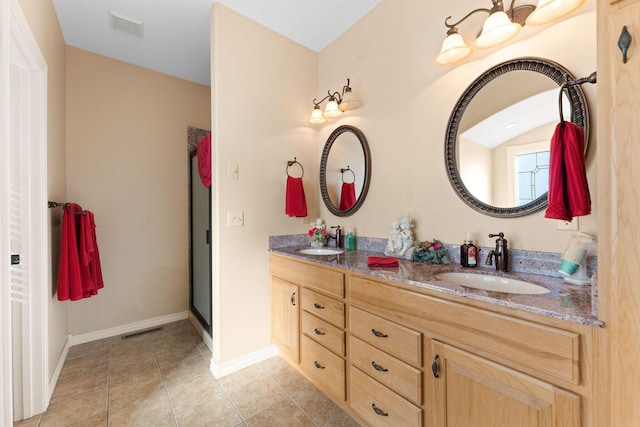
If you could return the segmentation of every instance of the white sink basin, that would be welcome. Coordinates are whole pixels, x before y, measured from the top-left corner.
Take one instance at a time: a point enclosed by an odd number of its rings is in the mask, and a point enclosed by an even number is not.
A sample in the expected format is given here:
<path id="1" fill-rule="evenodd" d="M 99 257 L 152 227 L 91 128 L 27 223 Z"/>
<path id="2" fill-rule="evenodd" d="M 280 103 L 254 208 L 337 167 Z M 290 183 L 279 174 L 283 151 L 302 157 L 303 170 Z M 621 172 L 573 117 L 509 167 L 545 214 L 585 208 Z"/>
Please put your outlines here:
<path id="1" fill-rule="evenodd" d="M 435 274 L 435 277 L 441 280 L 452 283 L 468 287 L 490 291 L 494 291 L 506 293 L 519 294 L 545 294 L 550 292 L 550 290 L 542 286 L 527 282 L 515 279 L 482 274 L 451 272 Z"/>
<path id="2" fill-rule="evenodd" d="M 302 249 L 297 251 L 301 253 L 308 255 L 335 255 L 343 253 L 344 251 L 340 249 L 326 248 L 308 248 L 306 249 Z"/>

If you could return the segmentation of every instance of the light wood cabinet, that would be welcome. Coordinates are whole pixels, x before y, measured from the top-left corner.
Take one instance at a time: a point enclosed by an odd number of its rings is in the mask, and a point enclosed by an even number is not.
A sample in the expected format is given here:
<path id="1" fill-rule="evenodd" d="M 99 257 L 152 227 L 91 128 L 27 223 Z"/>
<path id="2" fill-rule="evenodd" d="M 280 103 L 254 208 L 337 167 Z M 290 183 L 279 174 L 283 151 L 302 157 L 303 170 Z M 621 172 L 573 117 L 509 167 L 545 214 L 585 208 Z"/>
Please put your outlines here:
<path id="1" fill-rule="evenodd" d="M 299 327 L 299 287 L 276 277 L 271 277 L 271 336 L 272 340 L 278 347 L 283 356 L 295 363 L 299 363 L 299 340 L 300 336 Z"/>
<path id="2" fill-rule="evenodd" d="M 434 355 L 433 375 L 438 377 L 433 381 L 435 388 L 432 415 L 432 426 L 508 426 L 531 427 L 549 426 L 560 427 L 580 427 L 580 397 L 545 382 L 443 343 L 433 340 L 432 345 Z"/>
<path id="3" fill-rule="evenodd" d="M 596 427 L 599 416 L 594 390 L 598 377 L 595 366 L 597 333 L 593 327 L 499 307 L 483 302 L 470 303 L 466 299 L 345 270 L 300 261 L 280 255 L 273 255 L 277 267 L 272 273 L 272 296 L 282 304 L 273 304 L 273 310 L 291 310 L 290 304 L 284 304 L 296 289 L 299 295 L 298 314 L 299 361 L 288 357 L 293 365 L 348 413 L 364 426 L 414 426 L 419 427 L 468 426 L 511 426 Z M 296 345 L 293 328 L 273 340 L 284 354 Z M 284 315 L 273 312 L 274 330 L 282 331 L 289 322 Z"/>

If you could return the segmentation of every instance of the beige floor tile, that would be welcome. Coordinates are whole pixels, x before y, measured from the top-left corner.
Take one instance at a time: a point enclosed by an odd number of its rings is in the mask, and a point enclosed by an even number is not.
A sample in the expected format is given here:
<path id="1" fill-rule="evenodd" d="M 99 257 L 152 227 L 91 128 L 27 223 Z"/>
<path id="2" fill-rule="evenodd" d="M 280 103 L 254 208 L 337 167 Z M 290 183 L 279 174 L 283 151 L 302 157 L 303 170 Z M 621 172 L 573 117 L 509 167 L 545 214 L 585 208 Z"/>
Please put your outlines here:
<path id="1" fill-rule="evenodd" d="M 266 376 L 265 372 L 257 365 L 253 365 L 219 379 L 219 381 L 224 387 L 228 389 L 241 387 L 246 384 L 250 383 L 257 379 L 262 378 Z"/>
<path id="2" fill-rule="evenodd" d="M 127 379 L 110 385 L 109 392 L 109 401 L 110 409 L 116 408 L 124 405 L 143 396 L 147 395 L 160 390 L 164 390 L 164 385 L 162 376 L 160 370 L 156 368 L 155 370 L 144 371 L 138 374 L 134 375 Z"/>
<path id="3" fill-rule="evenodd" d="M 108 365 L 103 365 L 88 373 L 84 373 L 77 375 L 68 375 L 59 379 L 53 394 L 52 399 L 55 399 L 72 396 L 82 393 L 84 393 L 97 387 L 103 386 L 107 384 L 108 376 Z"/>
<path id="4" fill-rule="evenodd" d="M 238 384 L 232 384 L 230 388 L 225 386 L 227 393 L 243 419 L 246 420 L 275 404 L 287 398 L 287 396 L 277 384 L 270 378 L 263 374 L 263 376 L 257 378 L 251 382 L 238 386 Z"/>
<path id="5" fill-rule="evenodd" d="M 334 418 L 342 412 L 343 412 L 336 404 L 313 385 L 311 385 L 300 392 L 292 396 L 291 397 L 310 418 L 318 425 L 322 425 Z"/>
<path id="6" fill-rule="evenodd" d="M 309 387 L 312 383 L 291 366 L 287 364 L 279 370 L 272 374 L 271 377 L 273 379 L 282 387 L 285 392 L 291 396 Z"/>
<path id="7" fill-rule="evenodd" d="M 191 407 L 185 411 L 177 414 L 176 416 L 177 426 L 182 427 L 204 426 L 209 427 L 221 427 L 242 425 L 242 420 L 226 395 L 222 389 L 218 389 L 211 397 L 211 399 Z"/>
<path id="8" fill-rule="evenodd" d="M 209 373 L 209 363 L 205 361 L 199 353 L 191 357 L 186 358 L 176 363 L 165 363 L 161 364 L 161 367 L 165 383 L 168 385 L 173 385 L 191 378 Z"/>
<path id="9" fill-rule="evenodd" d="M 113 347 L 110 352 L 110 361 L 140 359 L 149 356 L 155 356 L 153 345 L 151 341 L 140 341 L 136 342 L 133 342 L 123 345 Z"/>
<path id="10" fill-rule="evenodd" d="M 99 340 L 81 344 L 73 346 L 68 350 L 67 360 L 69 360 L 80 357 L 91 355 L 108 353 L 110 349 L 110 338 Z"/>
<path id="11" fill-rule="evenodd" d="M 246 421 L 245 422 L 248 427 L 254 426 L 259 427 L 274 426 L 283 427 L 301 427 L 308 426 L 313 427 L 314 425 L 307 417 L 291 400 L 287 399 L 281 403 L 276 404 L 263 411 Z"/>
<path id="12" fill-rule="evenodd" d="M 108 353 L 102 353 L 104 354 L 89 355 L 66 360 L 63 367 L 60 377 L 61 378 L 72 375 L 78 375 L 86 373 L 89 374 L 93 372 L 98 368 L 106 366 L 108 362 Z"/>
<path id="13" fill-rule="evenodd" d="M 360 427 L 360 424 L 358 423 L 346 413 L 344 411 L 336 417 L 330 420 L 325 424 L 321 427 Z"/>
<path id="14" fill-rule="evenodd" d="M 108 419 L 108 415 L 106 411 L 104 412 L 80 421 L 69 426 L 70 427 L 107 427 Z"/>
<path id="15" fill-rule="evenodd" d="M 259 363 L 259 366 L 263 368 L 269 375 L 271 375 L 285 368 L 290 367 L 289 363 L 280 357 L 276 356 L 265 360 Z"/>
<path id="16" fill-rule="evenodd" d="M 109 379 L 111 385 L 128 379 L 134 376 L 142 374 L 146 372 L 159 370 L 159 365 L 154 354 L 143 356 L 137 360 L 136 359 L 130 360 L 126 359 L 111 361 L 109 368 Z"/>
<path id="17" fill-rule="evenodd" d="M 157 358 L 161 365 L 168 363 L 178 363 L 183 360 L 192 356 L 196 355 L 200 356 L 200 352 L 198 350 L 196 346 L 192 341 L 188 343 L 184 343 L 180 345 L 174 345 L 162 349 L 156 350 L 156 354 Z"/>
<path id="18" fill-rule="evenodd" d="M 39 427 L 60 426 L 64 426 L 72 424 L 106 411 L 107 409 L 107 385 L 96 388 L 85 393 L 69 397 L 53 398 L 47 411 L 42 417 Z"/>
<path id="19" fill-rule="evenodd" d="M 110 427 L 130 425 L 153 425 L 172 416 L 170 405 L 166 392 L 163 388 L 148 395 L 140 397 L 137 399 L 115 408 L 110 408 L 109 415 L 109 423 Z"/>
<path id="20" fill-rule="evenodd" d="M 206 374 L 198 376 L 168 387 L 168 393 L 173 407 L 174 413 L 179 413 L 184 411 L 191 407 L 209 400 L 217 392 L 222 389 L 220 385 L 213 375 L 206 373 Z"/>

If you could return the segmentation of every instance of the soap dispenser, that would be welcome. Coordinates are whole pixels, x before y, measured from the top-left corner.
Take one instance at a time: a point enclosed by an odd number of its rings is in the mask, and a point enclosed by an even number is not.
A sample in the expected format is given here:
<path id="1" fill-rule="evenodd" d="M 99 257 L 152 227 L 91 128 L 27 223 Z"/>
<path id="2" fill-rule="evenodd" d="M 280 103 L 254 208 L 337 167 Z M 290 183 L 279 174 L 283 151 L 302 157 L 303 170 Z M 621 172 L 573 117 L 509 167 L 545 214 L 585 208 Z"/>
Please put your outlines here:
<path id="1" fill-rule="evenodd" d="M 346 251 L 351 251 L 355 249 L 355 239 L 352 228 L 351 227 L 347 227 L 347 233 L 345 237 L 345 242 L 344 246 Z"/>
<path id="2" fill-rule="evenodd" d="M 478 253 L 478 249 L 473 243 L 471 233 L 466 233 L 466 237 L 464 243 L 460 248 L 460 260 L 461 266 L 466 267 L 476 267 L 478 263 L 477 261 Z"/>

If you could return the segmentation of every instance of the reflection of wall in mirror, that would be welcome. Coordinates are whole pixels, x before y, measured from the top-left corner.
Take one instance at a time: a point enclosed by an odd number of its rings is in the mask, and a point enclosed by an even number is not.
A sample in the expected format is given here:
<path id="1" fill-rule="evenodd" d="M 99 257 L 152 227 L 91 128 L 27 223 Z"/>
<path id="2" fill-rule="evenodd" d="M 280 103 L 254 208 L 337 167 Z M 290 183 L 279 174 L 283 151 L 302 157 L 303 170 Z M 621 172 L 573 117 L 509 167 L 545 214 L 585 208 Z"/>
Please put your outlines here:
<path id="1" fill-rule="evenodd" d="M 467 188 L 467 190 L 479 200 L 490 205 L 494 205 L 492 191 L 493 193 L 492 177 L 491 175 L 493 158 L 491 149 L 483 145 L 470 140 L 461 136 L 459 139 L 459 144 L 460 152 L 465 154 L 459 158 L 459 170 L 462 181 Z"/>
<path id="2" fill-rule="evenodd" d="M 334 142 L 332 146 L 327 160 L 326 177 L 327 192 L 332 203 L 337 209 L 340 205 L 340 201 L 343 179 L 343 175 L 339 170 L 348 167 L 353 171 L 353 174 L 347 171 L 344 175 L 344 182 L 352 182 L 355 174 L 355 193 L 357 199 L 361 193 L 364 181 L 365 167 L 364 154 L 361 143 L 356 136 L 348 131 L 340 135 Z"/>

